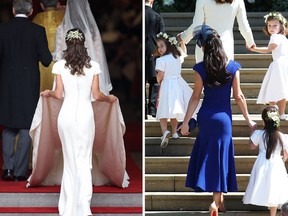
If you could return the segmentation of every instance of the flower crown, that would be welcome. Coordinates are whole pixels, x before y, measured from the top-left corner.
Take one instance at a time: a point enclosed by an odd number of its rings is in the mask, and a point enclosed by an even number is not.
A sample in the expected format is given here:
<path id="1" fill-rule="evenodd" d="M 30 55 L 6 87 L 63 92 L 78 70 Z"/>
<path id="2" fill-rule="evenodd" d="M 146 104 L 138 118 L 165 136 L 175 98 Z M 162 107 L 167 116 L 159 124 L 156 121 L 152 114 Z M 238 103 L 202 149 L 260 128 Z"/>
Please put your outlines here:
<path id="1" fill-rule="evenodd" d="M 269 18 L 271 17 L 273 19 L 279 20 L 285 27 L 287 23 L 287 21 L 283 15 L 281 13 L 277 12 L 272 12 L 268 13 L 268 14 L 264 16 L 265 22 L 266 24 L 268 19 Z"/>
<path id="2" fill-rule="evenodd" d="M 83 33 L 81 33 L 78 29 L 74 31 L 70 31 L 66 36 L 65 39 L 66 41 L 70 41 L 74 39 L 77 39 L 81 41 L 85 40 L 84 39 L 84 37 Z"/>
<path id="3" fill-rule="evenodd" d="M 180 46 L 179 42 L 177 41 L 176 37 L 173 37 L 171 36 L 166 33 L 161 32 L 156 35 L 158 39 L 159 38 L 162 37 L 170 42 L 171 45 Z"/>
<path id="4" fill-rule="evenodd" d="M 273 126 L 277 128 L 280 126 L 280 118 L 278 112 L 275 110 L 271 111 L 267 111 L 267 115 L 265 119 L 267 121 L 273 121 Z"/>

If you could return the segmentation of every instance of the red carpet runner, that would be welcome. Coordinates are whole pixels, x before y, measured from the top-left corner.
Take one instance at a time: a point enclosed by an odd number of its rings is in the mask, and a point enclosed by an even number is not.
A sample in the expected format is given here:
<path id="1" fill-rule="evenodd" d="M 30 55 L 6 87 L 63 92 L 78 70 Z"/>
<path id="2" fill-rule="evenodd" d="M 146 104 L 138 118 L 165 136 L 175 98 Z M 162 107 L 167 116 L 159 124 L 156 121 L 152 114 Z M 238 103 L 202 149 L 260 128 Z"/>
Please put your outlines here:
<path id="1" fill-rule="evenodd" d="M 113 186 L 103 186 L 93 187 L 93 192 L 96 193 L 142 193 L 142 170 L 138 168 L 133 159 L 129 156 L 129 152 L 127 153 L 126 168 L 127 172 L 130 177 L 130 182 L 129 187 L 124 189 Z M 30 188 L 25 188 L 26 182 L 9 182 L 3 181 L 0 177 L 0 193 L 56 193 L 60 192 L 60 186 L 50 186 Z M 0 213 L 57 213 L 58 209 L 55 207 L 0 207 Z M 92 207 L 91 209 L 93 213 L 112 214 L 142 214 L 142 207 Z M 134 129 L 130 128 L 129 132 L 133 129 L 135 132 L 126 133 L 125 137 L 125 145 L 126 149 L 133 150 L 139 150 L 139 141 L 142 144 L 142 140 L 138 137 L 141 136 L 142 130 L 140 132 L 138 125 L 135 129 L 134 124 Z M 0 138 L 0 167 L 2 168 L 3 164 L 2 151 L 2 143 Z M 133 143 L 138 143 L 135 147 Z"/>
<path id="2" fill-rule="evenodd" d="M 128 214 L 138 214 L 142 213 L 142 208 L 140 207 L 91 207 L 92 213 L 98 213 L 96 214 L 102 213 L 102 214 L 106 213 L 115 214 L 119 214 L 123 213 Z M 0 207 L 0 213 L 20 213 L 18 212 L 25 213 L 58 213 L 58 209 L 56 208 L 50 208 L 46 207 L 40 208 L 36 207 L 30 208 L 18 207 L 20 208 L 10 208 Z"/>

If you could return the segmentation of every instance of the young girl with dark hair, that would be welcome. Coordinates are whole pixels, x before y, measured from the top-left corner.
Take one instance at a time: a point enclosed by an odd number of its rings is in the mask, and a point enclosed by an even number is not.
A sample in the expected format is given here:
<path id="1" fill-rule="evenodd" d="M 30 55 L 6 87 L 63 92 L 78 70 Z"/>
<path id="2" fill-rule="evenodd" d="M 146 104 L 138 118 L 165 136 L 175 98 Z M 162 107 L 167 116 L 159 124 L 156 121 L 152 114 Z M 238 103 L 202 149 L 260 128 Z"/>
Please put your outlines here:
<path id="1" fill-rule="evenodd" d="M 270 216 L 276 216 L 277 209 L 288 200 L 288 181 L 287 172 L 285 166 L 285 162 L 288 156 L 288 144 L 287 135 L 282 134 L 279 130 L 280 124 L 280 120 L 278 110 L 273 106 L 267 106 L 262 112 L 262 118 L 264 126 L 263 130 L 257 130 L 251 135 L 249 143 L 249 148 L 253 150 L 259 146 L 259 153 L 252 170 L 246 192 L 243 198 L 243 204 L 251 204 L 261 206 L 267 206 L 270 210 Z M 283 159 L 281 156 L 283 153 Z"/>
<path id="2" fill-rule="evenodd" d="M 92 215 L 90 208 L 90 204 L 92 196 L 92 178 L 91 174 L 92 164 L 92 152 L 95 130 L 94 115 L 91 102 L 91 94 L 97 101 L 105 101 L 111 103 L 115 102 L 117 98 L 113 95 L 104 95 L 99 89 L 99 73 L 101 73 L 100 67 L 98 63 L 91 60 L 84 45 L 85 39 L 84 33 L 79 29 L 75 28 L 68 31 L 65 38 L 67 48 L 64 52 L 63 59 L 57 62 L 53 66 L 52 73 L 56 75 L 56 88 L 54 91 L 46 90 L 40 93 L 45 97 L 53 97 L 58 99 L 62 98 L 64 92 L 64 100 L 57 121 L 57 127 L 62 146 L 64 164 L 60 195 L 58 207 L 60 216 L 76 216 L 81 215 L 85 216 Z"/>
<path id="3" fill-rule="evenodd" d="M 204 96 L 202 105 L 198 113 L 197 118 L 199 132 L 196 138 L 191 155 L 186 180 L 186 187 L 191 187 L 197 192 L 213 192 L 213 201 L 209 207 L 210 216 L 218 216 L 218 208 L 225 211 L 223 193 L 232 192 L 237 191 L 237 186 L 234 156 L 234 147 L 232 134 L 231 88 L 233 88 L 234 98 L 251 130 L 255 128 L 256 124 L 251 119 L 248 112 L 245 98 L 240 87 L 240 79 L 239 74 L 240 64 L 232 60 L 229 61 L 223 47 L 218 33 L 213 29 L 206 25 L 195 27 L 194 33 L 194 37 L 198 46 L 202 48 L 204 53 L 204 58 L 202 62 L 196 64 L 193 68 L 195 72 L 195 83 L 193 91 L 182 126 L 179 129 L 183 135 L 188 135 L 188 122 L 199 103 L 203 88 Z"/>
<path id="4" fill-rule="evenodd" d="M 175 37 L 169 36 L 168 34 L 160 32 L 157 36 L 157 48 L 155 56 L 161 56 L 156 59 L 156 65 L 155 69 L 157 73 L 157 82 L 160 84 L 159 101 L 156 114 L 156 119 L 160 120 L 160 124 L 162 132 L 161 143 L 160 147 L 164 148 L 167 146 L 169 134 L 171 133 L 167 128 L 167 122 L 169 118 L 172 126 L 172 138 L 179 138 L 177 131 L 176 133 L 177 128 L 178 120 L 183 120 L 186 110 L 188 105 L 189 99 L 192 93 L 192 90 L 186 82 L 181 75 L 181 65 L 184 60 L 184 56 L 186 55 L 186 46 L 181 42 L 181 48 Z"/>

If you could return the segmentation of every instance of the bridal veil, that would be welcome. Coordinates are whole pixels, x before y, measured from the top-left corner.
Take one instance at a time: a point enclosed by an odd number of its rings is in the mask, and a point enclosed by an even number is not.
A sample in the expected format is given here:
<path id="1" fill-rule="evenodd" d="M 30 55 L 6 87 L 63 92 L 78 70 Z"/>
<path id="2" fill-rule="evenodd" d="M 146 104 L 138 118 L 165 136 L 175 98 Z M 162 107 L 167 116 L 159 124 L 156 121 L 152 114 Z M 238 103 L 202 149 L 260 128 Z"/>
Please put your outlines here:
<path id="1" fill-rule="evenodd" d="M 53 59 L 56 61 L 62 59 L 63 50 L 66 50 L 65 37 L 67 31 L 73 28 L 80 28 L 85 34 L 87 51 L 91 59 L 99 63 L 102 72 L 99 76 L 100 89 L 104 94 L 108 95 L 112 88 L 106 56 L 101 37 L 98 27 L 89 5 L 88 0 L 67 0 L 65 12 L 65 15 L 62 22 L 58 27 L 56 33 L 56 39 L 55 50 L 53 54 Z"/>

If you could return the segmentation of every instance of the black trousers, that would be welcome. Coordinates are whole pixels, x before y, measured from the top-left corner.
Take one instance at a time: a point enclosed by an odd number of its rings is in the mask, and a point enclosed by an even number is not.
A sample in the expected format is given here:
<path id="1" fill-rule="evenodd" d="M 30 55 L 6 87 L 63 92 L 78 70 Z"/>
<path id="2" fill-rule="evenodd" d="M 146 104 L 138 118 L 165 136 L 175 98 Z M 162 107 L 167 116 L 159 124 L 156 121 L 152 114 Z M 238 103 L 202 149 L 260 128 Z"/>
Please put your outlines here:
<path id="1" fill-rule="evenodd" d="M 146 115 L 152 115 L 154 118 L 156 115 L 156 106 L 158 97 L 159 85 L 157 82 L 155 67 L 155 58 L 152 57 L 148 58 L 146 56 L 145 63 L 145 69 L 146 81 L 149 85 L 148 94 L 148 98 L 145 90 L 145 98 L 146 100 L 145 105 L 146 103 L 145 109 Z"/>

